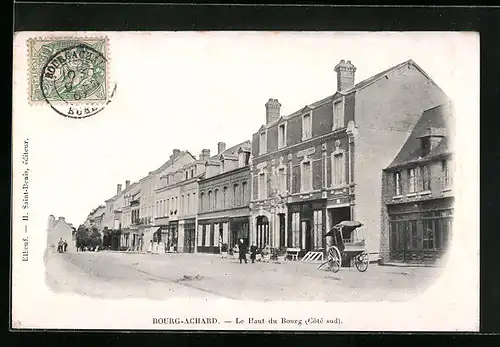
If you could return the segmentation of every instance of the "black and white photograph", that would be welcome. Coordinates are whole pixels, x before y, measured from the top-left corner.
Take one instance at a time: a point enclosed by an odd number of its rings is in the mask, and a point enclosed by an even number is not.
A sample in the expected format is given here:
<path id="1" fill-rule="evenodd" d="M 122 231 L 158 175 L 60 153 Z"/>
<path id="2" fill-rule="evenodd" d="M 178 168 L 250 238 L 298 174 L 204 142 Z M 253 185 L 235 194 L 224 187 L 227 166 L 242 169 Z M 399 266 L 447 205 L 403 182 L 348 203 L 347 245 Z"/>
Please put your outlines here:
<path id="1" fill-rule="evenodd" d="M 13 136 L 12 309 L 13 325 L 18 328 L 91 329 L 361 331 L 479 331 L 479 219 L 478 215 L 479 99 L 479 36 L 472 32 L 122 32 L 17 32 L 14 38 Z"/>

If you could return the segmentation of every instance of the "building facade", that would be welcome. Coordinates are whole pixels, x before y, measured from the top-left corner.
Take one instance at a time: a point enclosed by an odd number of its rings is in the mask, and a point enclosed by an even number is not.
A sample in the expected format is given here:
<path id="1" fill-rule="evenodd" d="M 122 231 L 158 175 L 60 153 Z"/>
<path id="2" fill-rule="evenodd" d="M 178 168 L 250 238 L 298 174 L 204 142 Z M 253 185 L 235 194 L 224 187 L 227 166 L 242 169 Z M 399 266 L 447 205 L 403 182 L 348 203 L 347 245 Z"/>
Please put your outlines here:
<path id="1" fill-rule="evenodd" d="M 452 147 L 453 133 L 453 106 L 448 103 L 425 111 L 406 142 L 393 161 L 383 172 L 383 191 L 381 249 L 381 258 L 385 262 L 432 263 L 441 258 L 447 249 L 452 232 L 454 196 L 453 191 L 453 175 L 454 169 Z"/>
<path id="2" fill-rule="evenodd" d="M 204 253 L 219 253 L 223 244 L 233 247 L 239 239 L 243 239 L 245 243 L 249 245 L 250 212 L 249 208 L 251 185 L 249 165 L 251 150 L 251 144 L 249 140 L 227 149 L 225 143 L 219 141 L 217 155 L 211 156 L 204 162 L 206 168 L 204 176 L 199 182 L 199 193 L 198 224 L 196 243 L 197 251 Z"/>
<path id="3" fill-rule="evenodd" d="M 287 116 L 280 115 L 280 102 L 276 99 L 270 99 L 266 104 L 266 123 L 253 136 L 251 174 L 252 183 L 250 239 L 261 247 L 267 245 L 273 248 L 296 247 L 305 252 L 311 250 L 325 250 L 329 241 L 324 235 L 332 226 L 341 221 L 354 219 L 363 222 L 368 251 L 377 257 L 380 249 L 381 209 L 381 172 L 393 159 L 424 110 L 441 103 L 446 97 L 442 91 L 419 66 L 411 60 L 390 68 L 362 82 L 355 83 L 355 67 L 351 62 L 342 60 L 335 68 L 337 75 L 337 90 L 333 95 L 313 103 Z"/>
<path id="4" fill-rule="evenodd" d="M 155 191 L 156 199 L 154 212 L 155 216 L 155 224 L 157 228 L 152 240 L 154 250 L 161 253 L 166 252 L 194 252 L 194 230 L 196 221 L 195 206 L 196 202 L 195 197 L 197 190 L 196 182 L 199 169 L 196 163 L 196 159 L 187 151 L 182 151 L 175 149 L 169 161 L 158 171 Z"/>

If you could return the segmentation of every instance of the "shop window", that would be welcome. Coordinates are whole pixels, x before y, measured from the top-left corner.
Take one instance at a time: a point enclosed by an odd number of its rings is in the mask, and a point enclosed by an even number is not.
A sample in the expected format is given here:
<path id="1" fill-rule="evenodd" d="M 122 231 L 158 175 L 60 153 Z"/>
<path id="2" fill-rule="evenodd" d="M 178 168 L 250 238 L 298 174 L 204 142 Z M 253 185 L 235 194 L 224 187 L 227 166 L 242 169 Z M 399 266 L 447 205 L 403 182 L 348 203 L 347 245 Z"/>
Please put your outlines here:
<path id="1" fill-rule="evenodd" d="M 434 220 L 423 220 L 423 249 L 434 249 L 435 247 L 435 235 L 434 224 Z"/>

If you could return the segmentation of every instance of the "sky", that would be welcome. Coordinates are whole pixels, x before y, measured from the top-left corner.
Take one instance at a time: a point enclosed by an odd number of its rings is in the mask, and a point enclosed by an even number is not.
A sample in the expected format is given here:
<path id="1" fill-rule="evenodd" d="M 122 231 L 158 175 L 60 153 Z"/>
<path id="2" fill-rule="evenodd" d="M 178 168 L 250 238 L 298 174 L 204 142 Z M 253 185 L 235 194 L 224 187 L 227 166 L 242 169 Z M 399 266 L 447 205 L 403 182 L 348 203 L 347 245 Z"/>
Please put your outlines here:
<path id="1" fill-rule="evenodd" d="M 465 121 L 479 112 L 479 37 L 472 33 L 352 33 L 216 32 L 183 33 L 111 32 L 86 34 L 90 36 L 108 36 L 109 43 L 110 81 L 118 86 L 114 99 L 103 111 L 89 118 L 79 120 L 64 118 L 43 105 L 29 105 L 26 101 L 27 79 L 18 77 L 16 72 L 27 68 L 23 55 L 25 44 L 20 39 L 15 42 L 14 119 L 23 117 L 23 122 L 14 123 L 14 138 L 21 141 L 16 132 L 30 137 L 31 207 L 44 215 L 63 216 L 76 226 L 83 222 L 90 211 L 115 194 L 117 183 L 125 184 L 125 180 L 135 182 L 163 164 L 175 148 L 190 151 L 196 158 L 204 147 L 217 152 L 217 142 L 222 141 L 231 146 L 250 139 L 265 121 L 265 103 L 270 98 L 277 98 L 282 105 L 281 112 L 285 116 L 336 91 L 335 65 L 342 59 L 349 60 L 357 67 L 356 82 L 412 58 L 455 102 L 458 117 Z"/>

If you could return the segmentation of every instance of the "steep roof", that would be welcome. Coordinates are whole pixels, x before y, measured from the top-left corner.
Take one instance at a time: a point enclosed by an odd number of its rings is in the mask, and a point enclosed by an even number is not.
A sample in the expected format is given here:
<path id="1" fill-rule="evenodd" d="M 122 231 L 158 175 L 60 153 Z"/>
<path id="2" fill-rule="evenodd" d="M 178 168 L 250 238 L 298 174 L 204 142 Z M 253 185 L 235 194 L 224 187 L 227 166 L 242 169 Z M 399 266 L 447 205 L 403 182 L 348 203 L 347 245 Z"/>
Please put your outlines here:
<path id="1" fill-rule="evenodd" d="M 439 105 L 433 108 L 424 111 L 419 120 L 411 132 L 408 138 L 390 165 L 385 169 L 389 169 L 415 162 L 426 160 L 443 155 L 451 153 L 450 138 L 450 123 L 452 115 L 452 107 L 451 103 Z M 425 157 L 421 157 L 421 145 L 420 138 L 432 132 L 436 136 L 436 129 L 441 129 L 445 132 L 438 135 L 442 137 L 438 145 L 429 152 Z"/>
<path id="2" fill-rule="evenodd" d="M 229 148 L 220 153 L 210 157 L 209 160 L 210 161 L 219 160 L 220 156 L 226 156 L 237 155 L 240 148 L 240 147 L 244 147 L 249 146 L 251 145 L 249 140 L 247 140 L 243 142 Z"/>
<path id="3" fill-rule="evenodd" d="M 285 119 L 291 118 L 303 113 L 308 109 L 312 110 L 321 105 L 334 99 L 339 95 L 346 95 L 357 91 L 368 86 L 382 78 L 386 75 L 403 67 L 407 65 L 412 65 L 434 84 L 437 85 L 423 69 L 419 66 L 411 59 L 410 59 L 399 64 L 395 65 L 372 76 L 355 84 L 352 88 L 333 94 L 322 99 L 307 105 L 296 111 L 286 116 L 282 116 L 278 119 L 266 125 L 264 125 L 258 130 L 260 131 L 269 127 L 276 124 Z"/>

